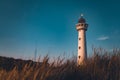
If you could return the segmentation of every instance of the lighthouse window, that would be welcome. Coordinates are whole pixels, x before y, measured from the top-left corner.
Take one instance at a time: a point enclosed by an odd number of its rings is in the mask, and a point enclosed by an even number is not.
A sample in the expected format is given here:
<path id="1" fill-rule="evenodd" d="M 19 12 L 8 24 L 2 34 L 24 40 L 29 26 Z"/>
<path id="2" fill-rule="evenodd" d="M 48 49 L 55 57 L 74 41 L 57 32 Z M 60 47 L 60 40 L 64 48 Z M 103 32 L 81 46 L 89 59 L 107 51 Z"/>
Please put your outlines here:
<path id="1" fill-rule="evenodd" d="M 81 40 L 81 38 L 78 39 Z"/>
<path id="2" fill-rule="evenodd" d="M 80 46 L 79 49 L 81 48 Z"/>
<path id="3" fill-rule="evenodd" d="M 80 55 L 79 58 L 80 60 Z"/>

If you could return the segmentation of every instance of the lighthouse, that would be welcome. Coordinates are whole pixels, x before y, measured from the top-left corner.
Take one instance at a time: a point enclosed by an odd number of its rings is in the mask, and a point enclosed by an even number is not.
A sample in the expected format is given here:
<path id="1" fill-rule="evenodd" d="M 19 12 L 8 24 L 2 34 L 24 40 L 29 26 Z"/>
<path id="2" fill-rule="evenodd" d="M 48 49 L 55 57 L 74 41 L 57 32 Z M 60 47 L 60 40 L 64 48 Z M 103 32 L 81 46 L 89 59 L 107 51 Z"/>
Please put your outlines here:
<path id="1" fill-rule="evenodd" d="M 88 23 L 87 25 L 85 18 L 84 20 L 83 15 L 82 13 L 81 16 L 79 19 L 77 25 L 76 23 L 76 28 L 78 32 L 78 50 L 77 63 L 79 65 L 83 63 L 87 58 L 87 52 L 86 39 L 86 32 L 88 27 Z"/>

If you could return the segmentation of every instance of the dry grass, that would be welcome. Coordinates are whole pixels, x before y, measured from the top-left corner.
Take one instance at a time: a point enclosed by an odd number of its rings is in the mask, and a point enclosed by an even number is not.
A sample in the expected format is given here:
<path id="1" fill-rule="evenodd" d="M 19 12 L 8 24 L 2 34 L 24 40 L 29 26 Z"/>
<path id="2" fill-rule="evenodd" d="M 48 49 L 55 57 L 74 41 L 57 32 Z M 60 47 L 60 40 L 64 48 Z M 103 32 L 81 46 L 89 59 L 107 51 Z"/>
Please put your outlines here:
<path id="1" fill-rule="evenodd" d="M 56 61 L 51 62 L 53 63 L 48 64 L 49 58 L 46 56 L 42 61 L 42 63 L 37 63 L 33 64 L 33 62 L 26 63 L 19 71 L 19 66 L 16 66 L 12 69 L 8 71 L 4 69 L 0 69 L 0 80 L 120 80 L 120 50 L 113 50 L 112 52 L 108 52 L 100 49 L 101 50 L 94 50 L 94 56 L 88 59 L 83 65 L 77 66 L 76 64 L 76 60 L 74 59 L 65 60 L 65 62 L 63 59 L 59 59 Z"/>

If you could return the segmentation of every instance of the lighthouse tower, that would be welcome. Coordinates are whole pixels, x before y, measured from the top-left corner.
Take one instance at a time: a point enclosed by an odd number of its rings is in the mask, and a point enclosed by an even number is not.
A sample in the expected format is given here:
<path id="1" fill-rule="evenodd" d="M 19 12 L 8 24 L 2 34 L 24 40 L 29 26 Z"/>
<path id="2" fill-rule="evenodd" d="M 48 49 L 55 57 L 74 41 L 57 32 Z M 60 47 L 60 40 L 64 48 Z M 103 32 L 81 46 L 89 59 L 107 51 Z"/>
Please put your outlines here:
<path id="1" fill-rule="evenodd" d="M 86 60 L 87 56 L 87 52 L 86 39 L 86 33 L 88 26 L 88 24 L 87 24 L 85 19 L 83 18 L 83 14 L 81 14 L 80 20 L 79 18 L 77 25 L 76 24 L 76 28 L 78 32 L 78 51 L 77 64 L 80 65 L 81 64 Z"/>

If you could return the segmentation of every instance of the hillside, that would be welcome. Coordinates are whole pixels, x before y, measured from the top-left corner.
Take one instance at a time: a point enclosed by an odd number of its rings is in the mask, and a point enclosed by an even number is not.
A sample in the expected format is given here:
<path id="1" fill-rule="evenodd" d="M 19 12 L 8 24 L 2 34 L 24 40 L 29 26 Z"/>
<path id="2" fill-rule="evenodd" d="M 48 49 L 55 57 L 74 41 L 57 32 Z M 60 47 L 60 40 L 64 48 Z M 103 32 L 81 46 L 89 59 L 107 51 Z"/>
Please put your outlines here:
<path id="1" fill-rule="evenodd" d="M 38 63 L 31 60 L 27 60 L 17 59 L 6 57 L 4 57 L 0 56 L 0 70 L 3 70 L 1 69 L 8 71 L 10 71 L 14 69 L 15 66 L 20 72 L 26 64 L 30 64 L 28 65 L 31 66 L 32 68 L 32 66 L 37 64 Z M 40 62 L 39 65 L 41 64 Z"/>

